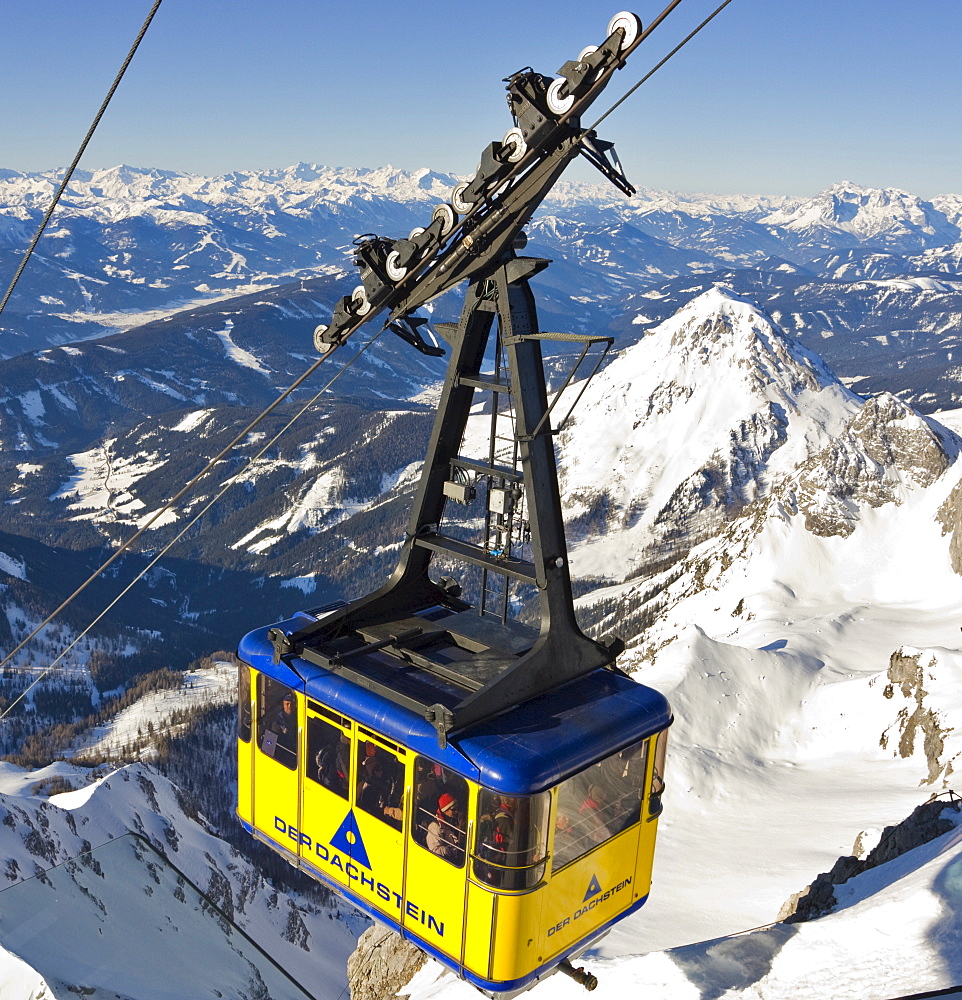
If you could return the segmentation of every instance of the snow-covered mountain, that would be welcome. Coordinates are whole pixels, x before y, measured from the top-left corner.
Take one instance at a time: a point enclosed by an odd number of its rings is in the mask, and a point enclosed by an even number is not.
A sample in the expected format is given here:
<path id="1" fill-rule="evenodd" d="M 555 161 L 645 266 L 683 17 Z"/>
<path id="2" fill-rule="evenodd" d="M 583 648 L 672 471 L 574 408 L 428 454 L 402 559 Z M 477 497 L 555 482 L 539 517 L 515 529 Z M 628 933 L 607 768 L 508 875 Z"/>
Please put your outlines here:
<path id="1" fill-rule="evenodd" d="M 609 583 L 579 599 L 581 618 L 604 633 L 622 631 L 630 647 L 620 662 L 669 696 L 674 712 L 666 796 L 651 898 L 642 911 L 614 929 L 584 964 L 602 978 L 602 996 L 789 998 L 805 990 L 874 1000 L 962 983 L 956 948 L 962 932 L 957 887 L 962 845 L 957 829 L 836 889 L 837 913 L 807 925 L 775 923 L 787 900 L 843 855 L 865 856 L 887 824 L 897 823 L 932 793 L 951 788 L 962 754 L 962 651 L 958 614 L 962 601 L 962 465 L 956 433 L 887 396 L 862 399 L 840 384 L 822 362 L 790 339 L 753 303 L 716 290 L 693 302 L 619 357 L 589 386 L 563 439 L 563 490 L 576 524 L 584 528 L 571 553 L 574 575 L 595 572 Z M 423 999 L 471 995 L 429 963 L 405 991 Z M 577 988 L 558 977 L 541 988 L 546 996 L 575 997 Z"/>
<path id="2" fill-rule="evenodd" d="M 345 962 L 364 920 L 345 918 L 336 907 L 293 898 L 272 888 L 252 865 L 183 812 L 177 788 L 149 767 L 133 764 L 79 790 L 46 797 L 34 791 L 46 781 L 80 779 L 83 770 L 62 763 L 31 775 L 0 763 L 0 853 L 5 871 L 0 902 L 0 994 L 5 1000 L 44 996 L 64 1000 L 79 994 L 101 1000 L 116 997 L 182 1000 L 186 997 L 288 998 L 303 1000 L 307 995 L 295 983 L 327 982 L 334 993 L 345 984 Z"/>
<path id="3" fill-rule="evenodd" d="M 913 247 L 918 250 L 955 241 L 958 226 L 933 204 L 899 189 L 873 189 L 845 182 L 832 186 L 807 202 L 775 211 L 760 220 L 765 224 L 782 228 L 813 243 L 823 239 L 826 246 L 844 245 L 844 235 L 853 236 L 861 243 L 896 247 L 904 252 Z"/>
<path id="4" fill-rule="evenodd" d="M 448 198 L 457 177 L 424 169 L 407 173 L 390 167 L 354 171 L 301 163 L 282 170 L 240 172 L 210 177 L 122 166 L 76 174 L 6 313 L 0 331 L 0 355 L 6 356 L 124 329 L 210 299 L 246 293 L 298 279 L 350 273 L 350 246 L 355 234 L 372 231 L 400 237 L 425 221 L 433 205 Z M 905 192 L 838 185 L 808 201 L 784 198 L 682 194 L 643 188 L 628 202 L 605 186 L 562 183 L 550 195 L 532 231 L 539 252 L 546 248 L 557 262 L 545 286 L 552 310 L 578 330 L 586 319 L 597 323 L 619 314 L 619 297 L 657 287 L 666 280 L 733 267 L 777 268 L 775 258 L 803 266 L 830 251 L 882 249 L 897 255 L 935 255 L 901 263 L 902 273 L 931 270 L 958 274 L 957 255 L 949 249 L 960 242 L 958 197 L 950 194 L 927 203 Z M 60 179 L 58 173 L 27 174 L 0 170 L 0 275 L 12 274 Z"/>

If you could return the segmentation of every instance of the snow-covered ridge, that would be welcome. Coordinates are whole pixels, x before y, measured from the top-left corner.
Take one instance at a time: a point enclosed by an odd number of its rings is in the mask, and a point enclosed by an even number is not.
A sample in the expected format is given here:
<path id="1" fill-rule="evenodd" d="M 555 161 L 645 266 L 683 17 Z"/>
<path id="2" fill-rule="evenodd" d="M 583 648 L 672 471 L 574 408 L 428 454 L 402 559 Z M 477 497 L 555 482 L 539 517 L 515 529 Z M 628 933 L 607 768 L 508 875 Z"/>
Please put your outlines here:
<path id="1" fill-rule="evenodd" d="M 357 931 L 328 906 L 297 906 L 292 898 L 273 889 L 247 861 L 182 811 L 176 787 L 148 767 L 133 764 L 82 790 L 45 799 L 32 796 L 18 769 L 0 763 L 0 856 L 3 860 L 3 921 L 0 925 L 0 992 L 6 997 L 49 996 L 65 1000 L 74 995 L 174 998 L 184 997 L 273 996 L 286 982 L 264 953 L 299 980 L 309 984 L 320 976 L 338 987 L 345 981 L 344 964 Z M 124 835 L 138 833 L 260 945 L 260 955 L 212 914 L 193 890 L 144 846 Z M 49 768 L 47 777 L 82 773 L 62 763 Z M 301 996 L 296 988 L 279 995 Z M 22 992 L 7 992 L 16 983 Z"/>
<path id="2" fill-rule="evenodd" d="M 123 165 L 100 169 L 76 171 L 64 195 L 61 211 L 68 209 L 109 223 L 140 215 L 151 215 L 162 225 L 206 223 L 205 207 L 276 211 L 297 215 L 358 200 L 382 199 L 402 203 L 432 203 L 446 199 L 461 176 L 422 168 L 409 172 L 387 165 L 375 168 L 343 168 L 301 163 L 284 168 L 233 172 L 212 176 Z M 929 217 L 933 211 L 958 223 L 962 195 L 945 194 L 927 202 L 898 189 L 871 189 L 846 182 L 834 185 L 810 200 L 786 196 L 697 194 L 641 187 L 630 203 L 632 210 L 682 212 L 692 216 L 718 215 L 745 216 L 793 229 L 816 225 L 832 225 L 866 239 L 895 219 L 905 219 L 932 232 Z M 0 218 L 24 220 L 28 211 L 45 210 L 62 177 L 60 170 L 31 173 L 0 169 Z M 623 205 L 624 201 L 607 184 L 559 181 L 545 203 L 558 208 Z"/>
<path id="3" fill-rule="evenodd" d="M 903 190 L 893 188 L 875 189 L 844 182 L 833 185 L 812 199 L 773 212 L 761 220 L 765 224 L 783 227 L 791 231 L 803 232 L 821 229 L 851 234 L 866 242 L 898 232 L 902 236 L 912 233 L 949 242 L 957 240 L 958 228 L 934 202 L 950 207 L 951 195 L 927 202 Z"/>

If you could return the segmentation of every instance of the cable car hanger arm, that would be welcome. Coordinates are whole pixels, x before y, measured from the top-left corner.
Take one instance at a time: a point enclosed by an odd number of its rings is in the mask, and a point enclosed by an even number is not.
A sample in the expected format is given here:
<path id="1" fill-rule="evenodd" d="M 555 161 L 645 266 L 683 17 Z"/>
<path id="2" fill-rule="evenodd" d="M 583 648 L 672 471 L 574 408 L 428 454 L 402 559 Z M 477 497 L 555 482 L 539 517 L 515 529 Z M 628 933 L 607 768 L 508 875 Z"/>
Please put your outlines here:
<path id="1" fill-rule="evenodd" d="M 386 308 L 391 311 L 386 326 L 425 353 L 437 355 L 412 327 L 411 312 L 460 282 L 496 268 L 505 247 L 510 247 L 572 159 L 581 154 L 626 194 L 634 193 L 616 159 L 607 159 L 614 144 L 599 139 L 592 129 L 582 129 L 579 119 L 603 91 L 614 73 L 647 35 L 636 15 L 623 11 L 610 20 L 608 36 L 600 46 L 587 46 L 576 60 L 569 60 L 560 69 L 561 76 L 553 81 L 527 67 L 507 78 L 508 104 L 515 122 L 500 142 L 494 141 L 484 150 L 475 177 L 454 187 L 451 204 L 438 204 L 427 227 L 414 229 L 406 239 L 395 240 L 371 234 L 356 239 L 355 264 L 360 268 L 362 284 L 336 304 L 330 324 L 315 329 L 315 347 L 324 354 L 341 345 L 364 323 Z"/>

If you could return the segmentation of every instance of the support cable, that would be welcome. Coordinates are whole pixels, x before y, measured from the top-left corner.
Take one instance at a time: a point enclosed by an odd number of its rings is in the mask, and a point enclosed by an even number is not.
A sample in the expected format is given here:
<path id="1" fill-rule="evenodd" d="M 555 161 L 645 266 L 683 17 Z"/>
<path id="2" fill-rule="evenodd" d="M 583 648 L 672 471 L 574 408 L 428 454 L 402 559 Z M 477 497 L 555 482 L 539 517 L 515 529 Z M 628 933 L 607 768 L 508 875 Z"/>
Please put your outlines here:
<path id="1" fill-rule="evenodd" d="M 84 590 L 143 535 L 223 458 L 285 399 L 309 377 L 332 352 L 328 352 L 317 360 L 262 412 L 249 423 L 198 473 L 146 521 L 142 527 L 126 541 L 96 570 L 41 623 L 14 648 L 0 663 L 0 669 Z M 360 356 L 360 351 L 342 371 Z"/>
<path id="2" fill-rule="evenodd" d="M 716 9 L 658 63 L 589 127 L 583 131 L 579 139 L 580 142 L 641 87 L 648 79 L 689 42 L 721 12 L 733 0 L 725 0 Z M 642 41 L 682 0 L 674 0 L 642 34 Z"/>
<path id="3" fill-rule="evenodd" d="M 185 525 L 130 582 L 56 657 L 42 672 L 0 715 L 1 721 L 56 665 L 157 563 L 216 502 L 251 469 L 254 465 L 317 401 L 377 340 L 387 327 L 382 327 L 308 402 L 304 404 L 275 436 L 249 459 L 245 466 L 223 484 L 220 489 Z M 16 647 L 0 664 L 0 668 L 64 608 L 119 555 L 119 551 L 69 597 L 39 626 Z M 203 472 L 208 471 L 214 464 L 273 409 L 292 390 L 288 391 L 266 410 L 223 450 L 218 457 L 210 462 Z M 179 497 L 202 476 L 202 472 L 176 496 Z M 161 513 L 170 508 L 172 501 L 150 519 L 152 524 Z M 314 370 L 322 359 L 329 355 L 324 355 L 309 371 Z M 131 541 L 147 530 L 145 526 Z"/>
<path id="4" fill-rule="evenodd" d="M 9 301 L 18 282 L 66 188 L 96 129 L 127 69 L 162 1 L 156 0 L 153 5 L 123 64 L 120 69 L 62 181 L 45 215 L 12 280 L 0 305 L 0 314 Z"/>

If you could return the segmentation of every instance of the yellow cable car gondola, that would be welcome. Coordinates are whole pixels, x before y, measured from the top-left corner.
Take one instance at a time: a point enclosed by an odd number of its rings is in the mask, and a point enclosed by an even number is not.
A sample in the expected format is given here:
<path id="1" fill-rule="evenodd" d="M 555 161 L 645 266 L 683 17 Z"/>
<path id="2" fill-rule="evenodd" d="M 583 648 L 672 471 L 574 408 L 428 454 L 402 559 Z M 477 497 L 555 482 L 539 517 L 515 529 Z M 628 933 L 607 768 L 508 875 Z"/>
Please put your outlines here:
<path id="1" fill-rule="evenodd" d="M 595 979 L 569 964 L 614 923 L 641 907 L 649 891 L 670 711 L 665 698 L 615 669 L 620 640 L 587 638 L 575 618 L 554 451 L 553 407 L 589 350 L 601 347 L 595 371 L 612 343 L 606 336 L 541 333 L 529 280 L 550 262 L 516 255 L 530 216 L 571 160 L 582 152 L 623 190 L 631 190 L 606 144 L 577 119 L 643 36 L 637 17 L 625 11 L 610 21 L 607 40 L 564 65 L 558 82 L 526 69 L 507 80 L 515 128 L 483 153 L 477 175 L 406 240 L 361 237 L 355 256 L 364 283 L 334 309 L 331 324 L 314 331 L 318 349 L 331 351 L 380 308 L 392 310 L 386 325 L 425 354 L 444 353 L 424 341 L 414 309 L 466 278 L 469 283 L 459 324 L 437 324 L 452 353 L 397 569 L 383 587 L 367 596 L 253 631 L 241 642 L 238 814 L 248 831 L 372 916 L 389 925 L 486 993 L 512 996 L 560 969 L 591 988 Z M 560 391 L 549 405 L 541 344 L 550 339 L 582 351 Z M 429 572 L 436 557 L 465 568 L 464 586 L 437 572 Z M 489 420 L 488 435 L 465 434 L 479 393 L 485 403 L 475 419 Z M 537 626 L 511 616 L 521 606 Z"/>
<path id="2" fill-rule="evenodd" d="M 561 963 L 582 953 L 614 923 L 641 907 L 648 895 L 661 795 L 668 707 L 662 695 L 615 672 L 602 668 L 454 736 L 440 749 L 433 726 L 413 712 L 324 669 L 298 659 L 275 666 L 266 627 L 250 634 L 242 644 L 239 817 L 250 832 L 376 919 L 386 923 L 487 993 L 512 993 L 529 987 Z M 281 627 L 296 628 L 311 619 L 301 615 Z"/>

